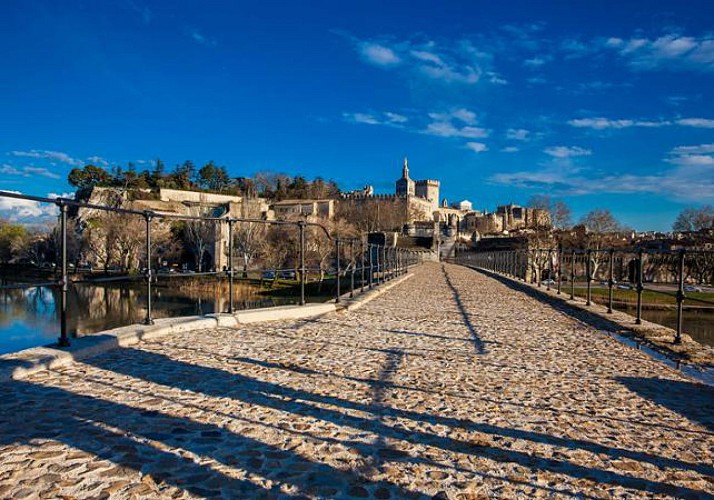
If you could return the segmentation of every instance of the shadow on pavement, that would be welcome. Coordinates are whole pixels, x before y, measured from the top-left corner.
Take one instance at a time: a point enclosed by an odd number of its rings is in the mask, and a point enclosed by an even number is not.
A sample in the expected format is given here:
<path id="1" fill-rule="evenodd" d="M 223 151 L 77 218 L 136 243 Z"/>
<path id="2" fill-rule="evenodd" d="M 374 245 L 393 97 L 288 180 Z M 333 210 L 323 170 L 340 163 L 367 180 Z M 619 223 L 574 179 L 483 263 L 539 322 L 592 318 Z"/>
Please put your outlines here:
<path id="1" fill-rule="evenodd" d="M 701 424 L 709 431 L 714 431 L 714 388 L 701 384 L 656 378 L 628 377 L 619 377 L 615 379 L 634 393 L 659 405 L 667 408 L 679 414 L 689 420 Z"/>

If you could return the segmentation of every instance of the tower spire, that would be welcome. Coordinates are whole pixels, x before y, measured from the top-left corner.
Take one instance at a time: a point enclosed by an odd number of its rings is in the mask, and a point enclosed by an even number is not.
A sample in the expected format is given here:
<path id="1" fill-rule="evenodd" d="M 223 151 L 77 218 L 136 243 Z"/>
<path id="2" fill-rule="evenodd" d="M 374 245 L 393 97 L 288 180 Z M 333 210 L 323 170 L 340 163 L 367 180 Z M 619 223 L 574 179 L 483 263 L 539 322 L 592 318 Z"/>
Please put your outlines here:
<path id="1" fill-rule="evenodd" d="M 409 179 L 409 174 L 408 161 L 406 156 L 405 156 L 403 164 L 403 169 L 402 178 L 405 179 Z"/>

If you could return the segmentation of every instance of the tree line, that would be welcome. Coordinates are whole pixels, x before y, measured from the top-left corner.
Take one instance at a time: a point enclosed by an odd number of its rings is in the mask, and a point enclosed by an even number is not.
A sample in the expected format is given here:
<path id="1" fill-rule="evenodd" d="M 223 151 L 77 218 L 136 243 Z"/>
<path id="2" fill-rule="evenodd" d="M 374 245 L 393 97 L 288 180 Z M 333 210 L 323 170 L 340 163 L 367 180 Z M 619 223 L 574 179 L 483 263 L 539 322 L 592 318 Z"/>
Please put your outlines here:
<path id="1" fill-rule="evenodd" d="M 94 187 L 111 187 L 129 191 L 144 190 L 154 191 L 162 188 L 201 191 L 241 196 L 250 198 L 261 197 L 276 201 L 287 199 L 322 199 L 339 197 L 340 190 L 336 182 L 317 177 L 311 181 L 302 176 L 290 176 L 285 174 L 269 172 L 260 172 L 251 177 L 241 176 L 231 178 L 226 167 L 211 161 L 199 168 L 190 159 L 178 164 L 171 170 L 167 170 L 163 160 L 155 159 L 153 168 L 140 170 L 131 162 L 126 167 L 114 166 L 108 169 L 92 164 L 72 169 L 68 175 L 68 183 L 81 191 L 87 191 Z"/>

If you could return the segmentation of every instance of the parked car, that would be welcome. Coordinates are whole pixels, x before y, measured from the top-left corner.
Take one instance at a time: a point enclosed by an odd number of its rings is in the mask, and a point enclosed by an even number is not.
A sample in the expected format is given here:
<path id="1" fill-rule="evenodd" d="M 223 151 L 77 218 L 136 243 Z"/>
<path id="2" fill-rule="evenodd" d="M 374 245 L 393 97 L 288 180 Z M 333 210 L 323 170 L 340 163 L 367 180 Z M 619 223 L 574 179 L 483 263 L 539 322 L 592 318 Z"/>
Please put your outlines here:
<path id="1" fill-rule="evenodd" d="M 295 271 L 289 270 L 287 271 L 280 271 L 278 274 L 278 278 L 281 279 L 288 280 L 292 280 L 296 279 L 296 275 Z"/>
<path id="2" fill-rule="evenodd" d="M 684 287 L 684 291 L 687 292 L 702 292 L 702 290 L 700 287 L 692 285 L 685 285 Z"/>
<path id="3" fill-rule="evenodd" d="M 632 286 L 628 284 L 623 283 L 617 285 L 617 288 L 621 290 L 631 290 L 632 288 Z"/>
<path id="4" fill-rule="evenodd" d="M 268 271 L 270 270 L 266 271 L 263 271 L 261 277 L 262 275 L 262 279 L 269 279 L 273 280 L 276 279 L 276 273 L 273 271 Z"/>
<path id="5" fill-rule="evenodd" d="M 551 286 L 556 284 L 556 281 L 552 279 L 545 279 L 540 282 L 544 285 L 551 285 Z"/>

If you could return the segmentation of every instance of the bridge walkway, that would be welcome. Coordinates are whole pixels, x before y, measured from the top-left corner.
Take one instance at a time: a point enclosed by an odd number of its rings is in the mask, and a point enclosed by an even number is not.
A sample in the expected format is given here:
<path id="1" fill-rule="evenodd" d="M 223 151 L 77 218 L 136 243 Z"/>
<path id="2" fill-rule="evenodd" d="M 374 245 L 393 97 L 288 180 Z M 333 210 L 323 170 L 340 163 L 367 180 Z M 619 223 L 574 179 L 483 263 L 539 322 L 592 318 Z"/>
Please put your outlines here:
<path id="1" fill-rule="evenodd" d="M 0 498 L 108 497 L 117 498 L 248 497 L 453 498 L 572 497 L 712 497 L 714 493 L 714 391 L 694 383 L 638 351 L 622 345 L 591 326 L 498 281 L 463 267 L 430 263 L 417 269 L 414 276 L 356 311 L 331 314 L 312 320 L 284 321 L 178 334 L 112 351 L 71 366 L 0 386 Z"/>

